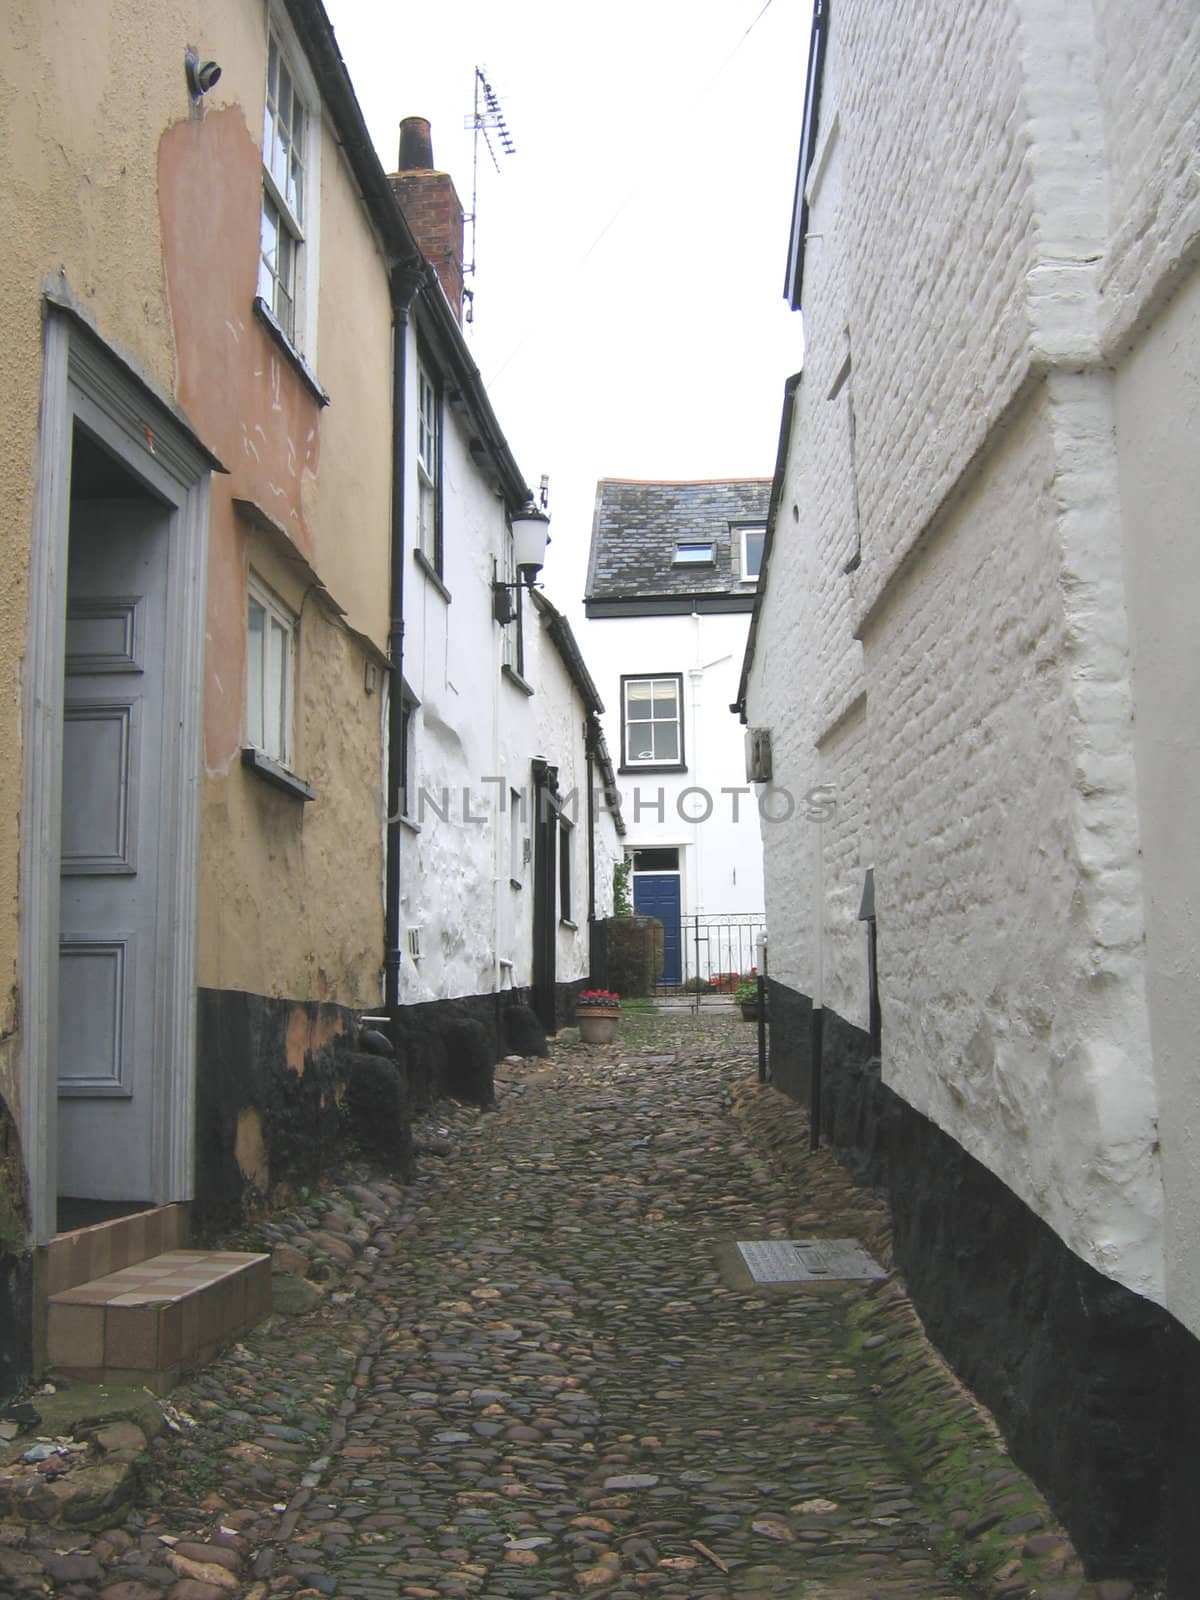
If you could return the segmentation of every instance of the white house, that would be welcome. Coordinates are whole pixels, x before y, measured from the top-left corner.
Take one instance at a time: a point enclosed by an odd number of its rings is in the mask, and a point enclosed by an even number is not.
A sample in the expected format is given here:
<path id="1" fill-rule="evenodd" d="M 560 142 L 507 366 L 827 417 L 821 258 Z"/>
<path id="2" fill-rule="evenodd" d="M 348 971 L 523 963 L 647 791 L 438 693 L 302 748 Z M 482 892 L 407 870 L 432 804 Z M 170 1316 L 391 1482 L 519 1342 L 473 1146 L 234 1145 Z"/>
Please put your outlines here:
<path id="1" fill-rule="evenodd" d="M 616 759 L 633 874 L 634 910 L 661 919 L 665 935 L 661 982 L 665 985 L 749 970 L 756 961 L 755 938 L 762 925 L 763 889 L 758 800 L 747 779 L 742 731 L 731 713 L 757 583 L 766 525 L 769 479 L 663 482 L 603 479 L 597 487 L 585 601 L 587 646 L 606 705 L 606 734 Z"/>
<path id="2" fill-rule="evenodd" d="M 739 698 L 747 724 L 769 734 L 776 780 L 798 793 L 829 784 L 832 805 L 805 827 L 765 830 L 774 1081 L 811 1102 L 824 1133 L 891 1190 L 899 1261 L 931 1334 L 997 1414 L 1097 1572 L 1169 1578 L 1171 1595 L 1200 1593 L 1193 1515 L 1200 1430 L 1200 1115 L 1194 1035 L 1200 948 L 1200 861 L 1188 831 L 1200 798 L 1196 729 L 1200 367 L 1200 11 L 1158 0 L 1129 15 L 1107 0 L 891 8 L 817 0 L 787 280 L 792 305 L 805 311 L 805 369 L 789 386 L 764 565 Z"/>
<path id="3" fill-rule="evenodd" d="M 400 172 L 391 180 L 406 219 L 432 268 L 412 303 L 407 351 L 407 474 L 405 500 L 403 686 L 400 749 L 390 804 L 399 856 L 392 964 L 395 1001 L 408 1011 L 435 1003 L 434 1018 L 460 1013 L 493 1027 L 518 990 L 529 995 L 548 1030 L 561 1020 L 589 971 L 589 922 L 611 907 L 611 870 L 595 873 L 597 839 L 605 860 L 612 859 L 620 811 L 587 806 L 587 795 L 612 784 L 598 718 L 600 699 L 564 618 L 527 583 L 532 571 L 518 567 L 513 521 L 540 511 L 512 456 L 461 333 L 463 215 L 450 175 L 434 170 L 428 123 L 412 117 L 401 126 Z"/>

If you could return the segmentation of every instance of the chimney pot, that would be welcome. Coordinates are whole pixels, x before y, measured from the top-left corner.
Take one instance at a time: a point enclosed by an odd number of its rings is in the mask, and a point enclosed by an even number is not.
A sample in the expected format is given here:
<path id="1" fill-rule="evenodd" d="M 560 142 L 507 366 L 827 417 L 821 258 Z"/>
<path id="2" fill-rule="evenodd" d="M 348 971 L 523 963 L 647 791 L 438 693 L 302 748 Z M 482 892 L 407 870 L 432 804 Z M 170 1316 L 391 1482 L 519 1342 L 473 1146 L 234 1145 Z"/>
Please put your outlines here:
<path id="1" fill-rule="evenodd" d="M 434 170 L 430 120 L 420 117 L 412 116 L 401 120 L 398 167 L 400 172 Z"/>
<path id="2" fill-rule="evenodd" d="M 435 269 L 450 304 L 461 326 L 464 289 L 464 212 L 449 174 L 434 169 L 430 124 L 424 117 L 407 117 L 400 124 L 399 171 L 391 176 L 390 183 L 418 246 Z"/>

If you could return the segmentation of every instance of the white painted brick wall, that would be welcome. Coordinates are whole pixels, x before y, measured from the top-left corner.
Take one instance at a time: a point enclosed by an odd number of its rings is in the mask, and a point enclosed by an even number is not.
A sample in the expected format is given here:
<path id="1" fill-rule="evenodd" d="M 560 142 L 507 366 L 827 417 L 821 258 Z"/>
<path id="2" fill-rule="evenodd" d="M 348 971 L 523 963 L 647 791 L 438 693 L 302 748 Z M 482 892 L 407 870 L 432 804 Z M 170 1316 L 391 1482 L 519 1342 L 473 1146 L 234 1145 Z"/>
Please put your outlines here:
<path id="1" fill-rule="evenodd" d="M 1194 270 L 1200 233 L 1200 7 L 1192 0 L 1163 0 L 1131 10 L 1119 0 L 1096 0 L 1097 62 L 1109 178 L 1111 235 L 1101 275 L 1103 336 L 1109 353 L 1124 348 L 1133 332 L 1178 283 L 1181 271 Z"/>
<path id="2" fill-rule="evenodd" d="M 1030 323 L 1023 290 L 1032 261 L 1034 217 L 1025 171 L 1026 144 L 1021 136 L 1021 78 L 1013 41 L 1017 20 L 1014 0 L 901 0 L 893 6 L 854 0 L 834 12 L 833 27 L 842 29 L 845 58 L 840 110 L 845 169 L 846 306 L 854 352 L 860 507 L 868 588 L 881 584 L 913 529 L 922 527 L 984 440 L 1029 371 Z M 823 317 L 812 300 L 805 329 L 818 342 L 841 330 L 818 330 Z"/>
<path id="3" fill-rule="evenodd" d="M 1200 17 L 1194 5 L 1162 0 L 1131 18 L 1114 0 L 1007 0 L 1007 4 L 846 1 L 835 9 L 822 116 L 823 148 L 813 180 L 804 292 L 806 358 L 748 695 L 748 721 L 773 728 L 777 779 L 800 792 L 820 780 L 838 783 L 838 814 L 823 829 L 824 906 L 816 915 L 815 844 L 806 829 L 764 831 L 773 975 L 811 995 L 821 969 L 825 1002 L 862 1026 L 867 1012 L 861 930 L 851 926 L 866 864 L 876 864 L 886 1080 L 987 1164 L 1094 1266 L 1163 1300 L 1163 1191 L 1146 989 L 1145 912 L 1125 585 L 1134 550 L 1122 525 L 1112 387 L 1103 363 L 1127 350 L 1197 262 Z M 854 540 L 846 415 L 829 395 L 850 351 L 862 569 L 843 574 Z M 1174 1306 L 1200 1331 L 1200 1303 Z"/>

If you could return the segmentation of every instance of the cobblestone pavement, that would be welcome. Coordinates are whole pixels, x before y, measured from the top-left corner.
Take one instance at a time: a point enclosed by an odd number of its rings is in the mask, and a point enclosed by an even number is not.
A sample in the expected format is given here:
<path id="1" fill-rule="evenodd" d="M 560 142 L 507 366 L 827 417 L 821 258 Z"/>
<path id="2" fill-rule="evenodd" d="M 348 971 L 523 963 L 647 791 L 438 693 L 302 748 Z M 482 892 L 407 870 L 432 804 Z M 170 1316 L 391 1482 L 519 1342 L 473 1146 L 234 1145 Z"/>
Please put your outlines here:
<path id="1" fill-rule="evenodd" d="M 1128 1585 L 1084 1585 L 1070 1548 L 971 1404 L 936 1367 L 895 1284 L 835 1284 L 770 1295 L 729 1286 L 714 1252 L 730 1240 L 855 1232 L 886 1258 L 886 1221 L 821 1158 L 824 1183 L 802 1192 L 771 1159 L 771 1143 L 796 1142 L 782 1098 L 754 1088 L 753 1031 L 725 1008 L 696 1018 L 681 1010 L 626 1015 L 616 1047 L 585 1047 L 564 1035 L 551 1061 L 512 1061 L 500 1069 L 498 1110 L 440 1107 L 421 1131 L 420 1175 L 404 1192 L 378 1181 L 351 1184 L 266 1230 L 283 1257 L 339 1271 L 305 1316 L 273 1319 L 174 1395 L 177 1431 L 155 1441 L 139 1510 L 96 1538 L 34 1528 L 0 1539 L 0 1593 L 63 1592 L 84 1600 L 265 1600 L 273 1594 L 367 1600 L 535 1600 L 595 1593 L 617 1600 L 944 1600 L 976 1594 L 1124 1600 Z M 910 1380 L 919 1384 L 919 1417 L 956 1416 L 967 1431 L 925 1449 L 926 1465 L 967 1474 L 974 1496 L 921 1470 L 922 1442 L 905 1438 L 881 1397 Z M 1000 1531 L 1012 1560 L 973 1561 L 972 1537 Z M 915 1378 L 887 1361 L 920 1344 Z M 1030 1583 L 1031 1559 L 1049 1582 Z"/>

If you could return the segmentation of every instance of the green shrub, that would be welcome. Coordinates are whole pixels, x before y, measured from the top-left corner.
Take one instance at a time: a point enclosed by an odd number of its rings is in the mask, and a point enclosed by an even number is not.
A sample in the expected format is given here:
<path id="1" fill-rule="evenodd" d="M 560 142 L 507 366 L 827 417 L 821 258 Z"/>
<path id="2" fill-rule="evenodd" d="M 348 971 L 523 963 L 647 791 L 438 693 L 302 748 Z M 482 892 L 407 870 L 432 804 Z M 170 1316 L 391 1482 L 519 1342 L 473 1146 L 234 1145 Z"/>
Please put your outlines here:
<path id="1" fill-rule="evenodd" d="M 663 935 L 662 924 L 655 919 L 630 916 L 609 920 L 608 929 L 607 986 L 624 997 L 641 997 L 653 994 L 654 980 L 660 966 Z"/>
<path id="2" fill-rule="evenodd" d="M 631 890 L 632 858 L 627 858 L 615 863 L 613 869 L 613 916 L 618 919 L 632 918 L 633 912 Z"/>

